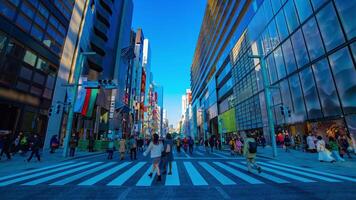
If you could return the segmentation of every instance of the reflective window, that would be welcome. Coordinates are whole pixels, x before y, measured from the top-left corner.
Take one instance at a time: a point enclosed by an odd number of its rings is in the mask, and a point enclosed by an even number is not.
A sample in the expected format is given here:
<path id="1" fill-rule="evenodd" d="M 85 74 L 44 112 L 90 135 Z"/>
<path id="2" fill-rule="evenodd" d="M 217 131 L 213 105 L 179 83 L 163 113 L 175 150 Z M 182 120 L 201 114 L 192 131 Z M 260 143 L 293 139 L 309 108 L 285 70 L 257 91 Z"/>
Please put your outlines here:
<path id="1" fill-rule="evenodd" d="M 18 25 L 27 32 L 29 31 L 31 26 L 31 22 L 28 17 L 27 17 L 21 13 L 19 13 L 18 17 L 17 15 L 16 24 Z"/>
<path id="2" fill-rule="evenodd" d="M 45 29 L 46 25 L 46 19 L 44 19 L 44 17 L 40 15 L 37 14 L 35 20 L 36 24 L 38 25 L 43 29 Z"/>
<path id="3" fill-rule="evenodd" d="M 351 45 L 353 57 L 355 62 L 356 62 L 356 42 L 353 42 Z"/>
<path id="4" fill-rule="evenodd" d="M 35 13 L 34 9 L 26 2 L 24 1 L 21 6 L 21 8 L 22 12 L 26 15 L 31 19 L 34 17 L 34 13 Z"/>
<path id="5" fill-rule="evenodd" d="M 288 106 L 291 111 L 293 107 L 292 103 L 291 96 L 291 95 L 289 87 L 288 80 L 285 80 L 280 83 L 280 87 L 283 105 L 286 106 Z"/>
<path id="6" fill-rule="evenodd" d="M 10 4 L 8 3 L 10 2 L 4 1 L 6 2 L 1 2 L 0 5 L 0 14 L 6 17 L 11 20 L 13 20 L 14 16 L 15 16 L 16 10 L 15 6 L 14 6 Z"/>
<path id="7" fill-rule="evenodd" d="M 286 76 L 286 72 L 284 63 L 283 56 L 282 52 L 281 47 L 279 47 L 274 51 L 274 55 L 276 66 L 277 71 L 278 75 L 278 78 L 279 80 L 285 77 Z"/>
<path id="8" fill-rule="evenodd" d="M 324 3 L 328 1 L 326 0 L 311 0 L 311 2 L 315 11 L 316 10 Z"/>
<path id="9" fill-rule="evenodd" d="M 279 89 L 274 89 L 272 90 L 271 90 L 273 105 L 275 105 L 274 107 L 275 121 L 276 124 L 283 124 L 284 122 L 284 118 L 280 111 L 280 107 L 276 105 L 279 105 L 282 103 L 281 93 Z"/>
<path id="10" fill-rule="evenodd" d="M 298 68 L 303 66 L 309 62 L 309 58 L 307 52 L 306 46 L 305 45 L 303 36 L 301 30 L 299 29 L 298 31 L 293 34 L 291 38 L 296 60 Z"/>
<path id="11" fill-rule="evenodd" d="M 300 84 L 298 74 L 295 74 L 289 78 L 290 89 L 292 94 L 293 103 L 293 107 L 294 109 L 291 114 L 292 116 L 292 121 L 296 122 L 300 122 L 305 120 L 306 119 L 305 108 L 302 90 L 300 86 Z"/>
<path id="12" fill-rule="evenodd" d="M 331 68 L 334 75 L 335 80 L 336 84 L 345 114 L 355 113 L 356 111 L 356 70 L 354 65 L 350 54 L 347 48 L 344 48 L 329 56 Z"/>
<path id="13" fill-rule="evenodd" d="M 273 13 L 271 5 L 271 2 L 267 0 L 265 1 L 264 1 L 262 6 L 264 13 L 266 21 L 268 21 L 273 17 Z"/>
<path id="14" fill-rule="evenodd" d="M 348 39 L 350 39 L 356 36 L 356 25 L 355 21 L 356 17 L 356 11 L 355 13 L 356 7 L 356 1 L 352 0 L 351 1 L 339 0 L 335 0 L 336 7 L 340 16 L 341 20 L 345 30 Z"/>
<path id="15" fill-rule="evenodd" d="M 54 88 L 55 81 L 55 77 L 49 75 L 48 77 L 47 75 L 46 87 L 52 89 Z"/>
<path id="16" fill-rule="evenodd" d="M 283 11 L 282 11 L 278 13 L 275 19 L 276 19 L 277 26 L 279 34 L 280 39 L 281 41 L 285 39 L 289 34 L 287 29 L 287 25 L 285 19 Z"/>
<path id="17" fill-rule="evenodd" d="M 20 2 L 20 0 L 10 0 L 10 4 L 11 3 L 16 6 L 18 6 Z"/>
<path id="18" fill-rule="evenodd" d="M 274 13 L 277 13 L 279 9 L 280 9 L 282 4 L 281 1 L 282 0 L 272 0 L 271 2 Z"/>
<path id="19" fill-rule="evenodd" d="M 294 4 L 292 0 L 290 0 L 285 4 L 284 9 L 284 10 L 286 18 L 287 24 L 290 33 L 291 32 L 292 32 L 298 27 L 299 23 L 296 11 Z"/>
<path id="20" fill-rule="evenodd" d="M 41 4 L 39 4 L 38 11 L 47 19 L 49 15 L 49 12 L 45 6 Z"/>
<path id="21" fill-rule="evenodd" d="M 300 72 L 300 77 L 304 94 L 304 97 L 306 105 L 309 120 L 310 119 L 314 119 L 322 117 L 321 109 L 318 97 L 317 91 L 315 85 L 313 76 L 312 71 L 310 67 L 309 67 L 304 70 Z"/>
<path id="22" fill-rule="evenodd" d="M 333 4 L 331 2 L 321 10 L 320 11 L 316 16 L 319 26 L 321 34 L 322 35 L 325 46 L 328 51 L 333 49 L 337 46 L 345 41 L 339 22 L 337 18 Z"/>
<path id="23" fill-rule="evenodd" d="M 20 72 L 19 76 L 27 80 L 31 80 L 32 76 L 32 70 L 26 67 L 22 67 L 20 71 Z"/>
<path id="24" fill-rule="evenodd" d="M 267 59 L 267 63 L 266 61 L 268 71 L 269 73 L 270 82 L 273 83 L 274 83 L 278 80 L 277 75 L 276 67 L 275 64 L 273 54 L 270 54 Z"/>
<path id="25" fill-rule="evenodd" d="M 5 45 L 6 45 L 7 38 L 4 34 L 0 32 L 0 52 L 5 49 Z"/>
<path id="26" fill-rule="evenodd" d="M 312 8 L 310 3 L 309 0 L 295 0 L 295 3 L 299 17 L 301 23 L 303 23 L 312 13 Z"/>
<path id="27" fill-rule="evenodd" d="M 41 85 L 43 85 L 45 81 L 45 76 L 37 72 L 34 74 L 33 81 Z"/>
<path id="28" fill-rule="evenodd" d="M 315 79 L 321 102 L 323 110 L 324 116 L 333 116 L 341 114 L 341 112 L 339 100 L 337 94 L 332 76 L 328 62 L 325 58 L 312 66 L 314 71 Z"/>
<path id="29" fill-rule="evenodd" d="M 16 88 L 22 91 L 27 92 L 28 92 L 30 85 L 24 82 L 20 81 L 18 81 L 16 85 Z"/>
<path id="30" fill-rule="evenodd" d="M 42 41 L 43 35 L 44 33 L 43 32 L 38 26 L 34 25 L 33 27 L 32 25 L 31 35 L 40 41 Z"/>
<path id="31" fill-rule="evenodd" d="M 24 55 L 25 51 L 23 47 L 16 43 L 12 41 L 10 41 L 8 45 L 6 50 L 6 54 L 9 55 L 16 57 L 14 58 L 22 59 Z"/>
<path id="32" fill-rule="evenodd" d="M 35 66 L 36 61 L 37 57 L 35 54 L 28 50 L 27 50 L 24 57 L 23 61 L 32 66 Z"/>
<path id="33" fill-rule="evenodd" d="M 286 67 L 286 70 L 289 75 L 297 69 L 296 65 L 295 60 L 293 49 L 291 43 L 289 39 L 287 39 L 282 45 L 283 55 L 284 53 L 284 59 Z"/>
<path id="34" fill-rule="evenodd" d="M 275 21 L 273 21 L 275 20 L 271 21 L 268 27 L 270 39 L 271 47 L 274 48 L 279 44 L 279 40 L 277 31 Z"/>
<path id="35" fill-rule="evenodd" d="M 305 35 L 306 46 L 307 46 L 311 61 L 319 57 L 324 54 L 324 50 L 322 42 L 317 25 L 314 17 L 312 17 L 303 27 L 304 37 Z"/>

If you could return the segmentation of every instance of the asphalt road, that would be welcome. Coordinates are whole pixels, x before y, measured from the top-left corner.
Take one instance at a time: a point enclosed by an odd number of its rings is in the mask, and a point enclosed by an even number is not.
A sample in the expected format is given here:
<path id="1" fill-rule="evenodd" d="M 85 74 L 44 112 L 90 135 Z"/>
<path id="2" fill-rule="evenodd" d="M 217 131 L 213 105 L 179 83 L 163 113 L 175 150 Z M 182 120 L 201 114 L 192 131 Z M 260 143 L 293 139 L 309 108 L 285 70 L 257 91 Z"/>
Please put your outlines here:
<path id="1" fill-rule="evenodd" d="M 0 177 L 0 199 L 106 199 L 289 199 L 335 199 L 339 198 L 356 199 L 356 177 L 341 176 L 330 172 L 325 172 L 305 166 L 297 166 L 292 163 L 277 163 L 267 159 L 258 158 L 263 170 L 261 174 L 255 173 L 251 174 L 246 171 L 244 159 L 237 157 L 231 158 L 227 152 L 219 152 L 205 156 L 204 151 L 198 150 L 192 155 L 175 153 L 175 160 L 173 164 L 173 175 L 162 176 L 162 182 L 157 182 L 155 176 L 151 179 L 147 175 L 150 169 L 150 159 L 142 156 L 140 152 L 137 160 L 131 161 L 127 158 L 123 161 L 119 161 L 116 153 L 114 160 L 108 161 L 104 155 L 57 163 L 44 167 L 17 172 Z"/>

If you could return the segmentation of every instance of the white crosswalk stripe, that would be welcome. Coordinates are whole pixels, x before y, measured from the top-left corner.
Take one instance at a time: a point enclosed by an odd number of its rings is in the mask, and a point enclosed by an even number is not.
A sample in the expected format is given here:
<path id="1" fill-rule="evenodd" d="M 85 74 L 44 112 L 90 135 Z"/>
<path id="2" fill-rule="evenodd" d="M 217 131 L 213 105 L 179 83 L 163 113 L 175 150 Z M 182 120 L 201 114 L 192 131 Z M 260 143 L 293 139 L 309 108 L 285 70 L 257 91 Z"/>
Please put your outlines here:
<path id="1" fill-rule="evenodd" d="M 279 163 L 273 161 L 267 162 L 258 162 L 262 167 L 262 173 L 247 173 L 246 162 L 239 161 L 225 160 L 213 161 L 207 160 L 194 161 L 174 161 L 172 164 L 172 175 L 162 175 L 162 183 L 156 183 L 156 173 L 151 177 L 147 176 L 151 171 L 151 165 L 146 162 L 125 162 L 121 163 L 115 162 L 67 162 L 22 172 L 0 177 L 0 187 L 16 184 L 30 186 L 41 185 L 45 184 L 58 186 L 71 184 L 81 186 L 101 185 L 114 186 L 131 185 L 140 187 L 160 185 L 171 186 L 189 185 L 198 186 L 206 186 L 211 184 L 226 185 L 238 185 L 243 182 L 247 184 L 286 184 L 298 182 L 304 183 L 323 182 L 331 182 L 335 184 L 346 181 L 355 182 L 355 178 L 309 169 L 287 164 Z"/>

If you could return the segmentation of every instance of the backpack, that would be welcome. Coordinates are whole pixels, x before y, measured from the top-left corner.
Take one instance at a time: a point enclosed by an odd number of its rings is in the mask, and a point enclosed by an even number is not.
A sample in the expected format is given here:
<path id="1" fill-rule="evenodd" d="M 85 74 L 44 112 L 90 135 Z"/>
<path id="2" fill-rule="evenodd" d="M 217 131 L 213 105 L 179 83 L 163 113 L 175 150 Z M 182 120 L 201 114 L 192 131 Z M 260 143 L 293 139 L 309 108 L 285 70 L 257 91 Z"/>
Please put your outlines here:
<path id="1" fill-rule="evenodd" d="M 257 143 L 255 142 L 249 142 L 249 153 L 256 153 L 257 151 Z"/>

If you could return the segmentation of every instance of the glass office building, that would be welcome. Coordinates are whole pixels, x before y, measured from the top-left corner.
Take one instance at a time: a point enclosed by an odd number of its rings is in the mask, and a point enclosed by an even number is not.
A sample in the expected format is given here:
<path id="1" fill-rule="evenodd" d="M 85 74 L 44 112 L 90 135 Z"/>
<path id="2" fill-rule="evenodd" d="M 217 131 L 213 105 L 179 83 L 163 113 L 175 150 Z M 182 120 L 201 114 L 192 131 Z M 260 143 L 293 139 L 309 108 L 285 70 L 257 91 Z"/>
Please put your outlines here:
<path id="1" fill-rule="evenodd" d="M 0 122 L 0 130 L 10 131 L 15 132 L 21 130 L 25 132 L 37 132 L 43 137 L 45 133 L 48 119 L 47 115 L 51 102 L 58 70 L 65 40 L 74 4 L 73 0 L 50 1 L 36 0 L 2 0 L 0 4 L 0 115 L 2 116 Z"/>
<path id="2" fill-rule="evenodd" d="M 271 86 L 274 118 L 277 129 L 288 129 L 290 133 L 294 134 L 298 133 L 303 134 L 310 132 L 320 135 L 325 135 L 328 129 L 337 129 L 342 132 L 355 134 L 356 120 L 356 70 L 355 66 L 356 52 L 356 24 L 353 20 L 356 16 L 356 1 L 330 0 L 265 0 L 263 1 L 253 1 L 248 6 L 246 14 L 240 18 L 240 24 L 228 42 L 233 43 L 232 48 L 226 48 L 226 56 L 220 57 L 221 66 L 231 66 L 233 93 L 229 106 L 235 108 L 236 127 L 239 132 L 258 130 L 267 133 L 267 117 L 262 76 L 259 61 L 255 59 L 250 59 L 249 54 L 261 54 L 268 70 L 268 81 Z M 290 115 L 281 111 L 281 106 L 291 111 Z M 220 66 L 218 61 L 216 67 Z"/>

